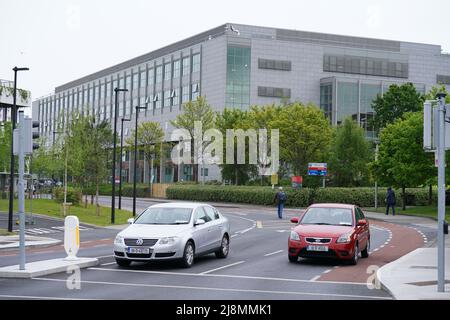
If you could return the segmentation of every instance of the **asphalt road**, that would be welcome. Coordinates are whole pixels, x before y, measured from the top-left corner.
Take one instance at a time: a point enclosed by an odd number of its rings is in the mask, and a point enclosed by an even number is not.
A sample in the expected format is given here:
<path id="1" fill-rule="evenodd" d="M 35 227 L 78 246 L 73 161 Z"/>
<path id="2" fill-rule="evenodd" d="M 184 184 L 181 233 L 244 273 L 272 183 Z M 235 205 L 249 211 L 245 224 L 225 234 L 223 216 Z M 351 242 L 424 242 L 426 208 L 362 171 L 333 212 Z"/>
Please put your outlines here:
<path id="1" fill-rule="evenodd" d="M 99 266 L 81 270 L 81 288 L 69 290 L 66 283 L 71 274 L 61 273 L 27 280 L 11 279 L 0 279 L 0 299 L 36 299 L 40 298 L 55 299 L 125 299 L 206 300 L 213 299 L 238 300 L 242 299 L 255 300 L 355 299 L 391 299 L 390 294 L 378 289 L 369 289 L 366 283 L 373 271 L 368 270 L 372 257 L 360 260 L 365 262 L 354 267 L 337 261 L 300 259 L 297 263 L 290 263 L 287 258 L 287 239 L 291 228 L 290 217 L 298 214 L 297 210 L 287 209 L 283 220 L 278 219 L 274 208 L 260 208 L 224 206 L 218 208 L 230 221 L 232 233 L 229 256 L 225 259 L 216 259 L 213 254 L 197 259 L 193 267 L 189 269 L 182 269 L 176 262 L 142 263 L 134 263 L 128 268 L 121 268 L 116 265 L 112 256 L 113 239 L 119 230 L 89 227 L 81 232 L 81 248 L 78 255 L 86 257 L 96 257 L 100 259 Z M 381 225 L 371 222 L 372 237 L 371 250 L 374 256 L 382 257 L 392 236 L 389 226 Z M 66 256 L 62 246 L 27 250 L 27 262 Z M 0 265 L 9 265 L 17 263 L 17 254 L 13 252 L 0 252 Z M 36 225 L 31 227 L 41 228 L 50 227 L 56 223 L 62 225 L 62 221 L 50 221 L 39 218 Z M 137 207 L 139 211 L 151 204 L 151 200 L 138 200 Z M 125 197 L 122 201 L 124 209 L 131 209 L 131 199 Z M 45 236 L 58 237 L 63 236 L 61 232 Z M 102 198 L 103 204 L 108 205 L 108 198 Z"/>

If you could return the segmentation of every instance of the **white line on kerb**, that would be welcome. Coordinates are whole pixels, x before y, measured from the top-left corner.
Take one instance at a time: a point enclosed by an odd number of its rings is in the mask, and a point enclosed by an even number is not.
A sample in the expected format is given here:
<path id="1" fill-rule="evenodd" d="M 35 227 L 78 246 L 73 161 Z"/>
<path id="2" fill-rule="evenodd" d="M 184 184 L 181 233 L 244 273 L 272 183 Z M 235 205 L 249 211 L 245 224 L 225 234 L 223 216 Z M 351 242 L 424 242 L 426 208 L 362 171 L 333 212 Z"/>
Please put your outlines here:
<path id="1" fill-rule="evenodd" d="M 137 287 L 169 288 L 174 289 L 202 290 L 215 291 L 242 292 L 256 293 L 277 294 L 296 295 L 323 296 L 346 297 L 359 298 L 388 300 L 392 300 L 392 298 L 388 297 L 353 295 L 326 293 L 303 292 L 297 291 L 280 291 L 268 290 L 248 289 L 226 288 L 202 287 L 189 286 L 171 285 L 144 284 L 112 282 L 91 281 L 81 281 L 81 283 L 89 284 L 112 285 L 122 286 Z M 67 280 L 63 279 L 43 278 L 31 278 L 34 280 L 45 281 L 66 282 Z"/>
<path id="2" fill-rule="evenodd" d="M 279 253 L 283 252 L 283 250 L 279 250 L 271 253 L 268 253 L 264 255 L 265 257 L 273 255 Z"/>
<path id="3" fill-rule="evenodd" d="M 226 268 L 240 264 L 244 263 L 246 261 L 238 261 L 238 262 L 227 265 L 217 268 L 213 269 L 200 273 L 201 274 L 206 274 L 216 271 Z"/>

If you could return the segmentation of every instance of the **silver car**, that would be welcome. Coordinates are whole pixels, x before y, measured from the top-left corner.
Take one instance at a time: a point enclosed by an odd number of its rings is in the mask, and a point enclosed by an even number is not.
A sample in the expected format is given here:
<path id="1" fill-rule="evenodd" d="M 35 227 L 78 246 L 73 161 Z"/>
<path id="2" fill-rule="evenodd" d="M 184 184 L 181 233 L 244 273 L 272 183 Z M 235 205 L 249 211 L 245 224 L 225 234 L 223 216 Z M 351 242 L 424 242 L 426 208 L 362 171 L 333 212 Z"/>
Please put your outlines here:
<path id="1" fill-rule="evenodd" d="M 219 258 L 226 258 L 229 252 L 230 236 L 229 221 L 215 208 L 207 204 L 197 203 L 165 203 L 151 206 L 134 219 L 129 220 L 130 225 L 116 236 L 114 243 L 114 256 L 118 266 L 129 266 L 133 260 L 141 262 L 174 259 L 179 259 L 184 267 L 191 267 L 196 256 L 213 253 Z"/>

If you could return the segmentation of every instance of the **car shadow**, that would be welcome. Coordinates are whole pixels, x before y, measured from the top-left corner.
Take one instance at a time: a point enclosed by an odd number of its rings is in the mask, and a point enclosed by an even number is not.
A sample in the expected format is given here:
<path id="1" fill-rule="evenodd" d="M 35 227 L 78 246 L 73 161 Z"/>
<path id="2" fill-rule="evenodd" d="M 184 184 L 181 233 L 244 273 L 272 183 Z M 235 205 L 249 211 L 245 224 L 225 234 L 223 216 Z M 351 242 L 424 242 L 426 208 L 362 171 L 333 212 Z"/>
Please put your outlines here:
<path id="1" fill-rule="evenodd" d="M 335 259 L 322 258 L 318 259 L 308 258 L 299 258 L 296 264 L 303 265 L 315 266 L 328 267 L 343 266 L 347 266 L 349 265 L 346 261 Z"/>
<path id="2" fill-rule="evenodd" d="M 171 271 L 186 272 L 195 268 L 206 264 L 212 261 L 218 261 L 214 254 L 209 254 L 199 257 L 195 257 L 194 265 L 190 268 L 184 268 L 181 264 L 180 260 L 163 260 L 157 261 L 139 262 L 133 261 L 130 267 L 119 267 L 125 269 L 155 271 Z"/>

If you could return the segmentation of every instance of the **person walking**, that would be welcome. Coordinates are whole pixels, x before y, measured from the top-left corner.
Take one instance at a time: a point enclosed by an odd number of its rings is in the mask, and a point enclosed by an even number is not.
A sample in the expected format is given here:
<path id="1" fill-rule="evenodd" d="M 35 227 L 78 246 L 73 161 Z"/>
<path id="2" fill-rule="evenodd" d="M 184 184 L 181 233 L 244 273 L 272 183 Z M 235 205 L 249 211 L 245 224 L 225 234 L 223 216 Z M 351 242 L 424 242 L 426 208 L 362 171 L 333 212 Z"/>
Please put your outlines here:
<path id="1" fill-rule="evenodd" d="M 277 204 L 278 210 L 278 215 L 279 219 L 282 219 L 282 215 L 284 207 L 284 205 L 287 199 L 286 193 L 284 192 L 282 187 L 279 187 L 279 191 L 276 194 L 274 198 L 274 202 Z"/>
<path id="2" fill-rule="evenodd" d="M 396 200 L 395 193 L 390 186 L 387 190 L 386 201 L 386 215 L 390 214 L 389 213 L 389 208 L 392 207 L 393 215 L 394 217 L 395 215 L 395 206 Z"/>

